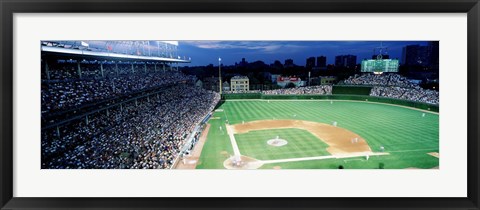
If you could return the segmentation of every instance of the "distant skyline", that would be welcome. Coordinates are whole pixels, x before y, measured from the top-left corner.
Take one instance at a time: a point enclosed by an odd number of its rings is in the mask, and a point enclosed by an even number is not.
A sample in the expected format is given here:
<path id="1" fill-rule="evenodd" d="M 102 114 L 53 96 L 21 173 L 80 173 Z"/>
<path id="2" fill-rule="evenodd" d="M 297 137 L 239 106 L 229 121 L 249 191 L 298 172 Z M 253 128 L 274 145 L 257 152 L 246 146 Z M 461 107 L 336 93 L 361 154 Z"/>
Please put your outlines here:
<path id="1" fill-rule="evenodd" d="M 185 66 L 203 66 L 211 64 L 218 66 L 218 57 L 222 57 L 222 65 L 233 65 L 240 62 L 243 57 L 250 63 L 260 60 L 267 64 L 271 64 L 277 59 L 283 64 L 286 59 L 292 59 L 296 65 L 305 66 L 307 57 L 317 57 L 322 55 L 327 57 L 327 64 L 334 64 L 335 56 L 349 54 L 357 56 L 357 63 L 364 59 L 370 59 L 373 54 L 373 49 L 380 46 L 381 42 L 383 46 L 388 48 L 388 55 L 393 59 L 397 58 L 401 61 L 402 52 L 402 48 L 407 45 L 412 45 L 416 44 L 426 46 L 429 41 L 179 41 L 178 52 L 181 56 L 191 57 L 192 61 L 190 64 L 185 64 Z"/>

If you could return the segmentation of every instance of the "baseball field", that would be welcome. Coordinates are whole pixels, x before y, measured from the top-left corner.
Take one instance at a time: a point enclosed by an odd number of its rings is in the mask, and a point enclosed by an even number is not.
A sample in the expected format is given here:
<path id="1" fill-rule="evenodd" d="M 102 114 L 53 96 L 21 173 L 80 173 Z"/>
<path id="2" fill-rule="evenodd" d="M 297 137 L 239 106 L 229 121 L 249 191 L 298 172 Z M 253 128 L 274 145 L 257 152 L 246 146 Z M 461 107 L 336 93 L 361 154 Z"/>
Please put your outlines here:
<path id="1" fill-rule="evenodd" d="M 396 105 L 356 101 L 324 100 L 227 100 L 217 108 L 207 124 L 207 129 L 203 132 L 199 148 L 195 148 L 191 162 L 196 169 L 335 169 L 341 168 L 348 169 L 431 169 L 439 168 L 439 117 L 438 113 L 415 109 Z"/>

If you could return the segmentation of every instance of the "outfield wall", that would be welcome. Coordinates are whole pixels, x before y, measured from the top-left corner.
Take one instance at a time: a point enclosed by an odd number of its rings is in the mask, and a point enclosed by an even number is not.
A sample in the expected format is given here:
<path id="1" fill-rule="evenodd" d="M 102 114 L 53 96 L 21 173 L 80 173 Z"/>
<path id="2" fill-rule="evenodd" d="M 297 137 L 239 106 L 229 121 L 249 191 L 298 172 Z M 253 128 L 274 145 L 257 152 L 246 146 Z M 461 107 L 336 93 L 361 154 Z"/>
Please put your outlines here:
<path id="1" fill-rule="evenodd" d="M 435 112 L 439 112 L 439 106 L 430 104 L 412 101 L 397 99 L 381 97 L 370 96 L 362 95 L 348 95 L 344 94 L 324 95 L 266 95 L 259 93 L 250 93 L 246 94 L 222 94 L 222 100 L 237 99 L 265 99 L 269 100 L 282 99 L 293 99 L 291 100 L 300 99 L 309 99 L 332 100 L 344 100 L 365 101 L 392 104 L 411 107 Z"/>
<path id="2" fill-rule="evenodd" d="M 369 96 L 372 88 L 372 86 L 368 86 L 356 85 L 355 86 L 351 85 L 352 86 L 346 85 L 336 85 L 332 86 L 332 94 L 336 95 L 340 94 L 351 95 L 362 95 Z"/>

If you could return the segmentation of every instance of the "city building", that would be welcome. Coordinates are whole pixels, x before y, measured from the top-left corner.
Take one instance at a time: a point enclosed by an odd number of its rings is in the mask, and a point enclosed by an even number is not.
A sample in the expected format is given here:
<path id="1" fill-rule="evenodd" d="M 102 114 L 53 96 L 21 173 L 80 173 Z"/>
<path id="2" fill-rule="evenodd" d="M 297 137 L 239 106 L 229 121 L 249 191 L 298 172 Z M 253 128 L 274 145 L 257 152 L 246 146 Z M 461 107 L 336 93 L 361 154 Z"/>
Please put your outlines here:
<path id="1" fill-rule="evenodd" d="M 340 55 L 335 57 L 335 66 L 338 67 L 354 68 L 356 64 L 357 56 L 353 55 Z"/>
<path id="2" fill-rule="evenodd" d="M 300 78 L 296 77 L 286 77 L 278 76 L 276 81 L 277 85 L 282 86 L 280 87 L 285 87 L 287 84 L 292 83 L 297 87 L 301 86 L 305 86 L 305 81 L 302 81 Z"/>
<path id="3" fill-rule="evenodd" d="M 311 68 L 315 67 L 315 57 L 310 57 L 306 59 L 306 68 L 309 69 L 313 69 Z"/>
<path id="4" fill-rule="evenodd" d="M 283 68 L 283 64 L 278 60 L 275 60 L 273 64 L 271 64 L 271 68 L 272 67 L 276 69 L 280 69 Z"/>
<path id="5" fill-rule="evenodd" d="M 272 84 L 276 84 L 278 77 L 282 76 L 279 74 L 272 74 L 271 76 L 271 80 Z"/>
<path id="6" fill-rule="evenodd" d="M 438 77 L 439 63 L 439 41 L 429 41 L 426 46 L 418 45 L 408 45 L 402 48 L 402 55 L 401 62 L 404 67 L 405 71 L 408 72 L 410 77 L 420 78 L 431 77 Z"/>
<path id="7" fill-rule="evenodd" d="M 231 83 L 230 81 L 231 87 L 231 91 L 249 91 L 249 78 L 245 76 L 235 76 L 231 78 Z"/>
<path id="8" fill-rule="evenodd" d="M 230 89 L 230 84 L 226 81 L 222 83 L 222 90 L 225 91 L 230 91 L 231 87 Z"/>
<path id="9" fill-rule="evenodd" d="M 326 69 L 327 64 L 326 63 L 326 56 L 320 56 L 318 57 L 317 58 L 317 67 L 319 67 L 321 69 Z"/>
<path id="10" fill-rule="evenodd" d="M 438 71 L 439 67 L 439 42 L 437 41 L 430 41 L 428 44 L 429 50 L 430 56 L 429 54 L 430 60 L 430 65 L 433 71 Z"/>
<path id="11" fill-rule="evenodd" d="M 430 64 L 429 53 L 430 49 L 426 46 L 414 45 L 408 45 L 402 48 L 402 64 L 405 65 L 411 66 L 415 65 L 426 66 Z"/>
<path id="12" fill-rule="evenodd" d="M 292 59 L 286 59 L 284 65 L 284 67 L 287 67 L 285 68 L 290 67 L 294 67 L 294 64 Z"/>
<path id="13" fill-rule="evenodd" d="M 215 77 L 211 76 L 213 77 L 208 77 L 204 78 L 203 83 L 203 88 L 207 90 L 210 90 L 218 92 L 219 90 L 219 78 L 217 77 Z"/>
<path id="14" fill-rule="evenodd" d="M 241 62 L 237 65 L 241 67 L 245 67 L 249 64 L 248 63 L 245 58 L 242 58 Z"/>

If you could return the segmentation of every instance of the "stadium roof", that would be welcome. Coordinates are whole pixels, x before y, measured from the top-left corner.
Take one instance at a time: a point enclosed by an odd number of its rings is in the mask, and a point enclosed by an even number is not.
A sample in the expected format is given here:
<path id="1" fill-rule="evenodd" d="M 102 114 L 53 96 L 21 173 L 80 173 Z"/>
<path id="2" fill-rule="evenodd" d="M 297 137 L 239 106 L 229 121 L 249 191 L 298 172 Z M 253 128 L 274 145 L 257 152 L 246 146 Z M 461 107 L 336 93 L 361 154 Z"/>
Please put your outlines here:
<path id="1" fill-rule="evenodd" d="M 177 46 L 179 45 L 178 41 L 159 41 L 157 42 L 165 43 Z"/>
<path id="2" fill-rule="evenodd" d="M 41 50 L 42 52 L 46 52 L 62 54 L 66 54 L 86 56 L 90 56 L 110 58 L 118 58 L 133 59 L 142 60 L 155 61 L 166 62 L 185 63 L 189 63 L 192 61 L 189 59 L 181 59 L 180 55 L 177 59 L 173 58 L 169 58 L 150 56 L 136 55 L 132 55 L 116 53 L 109 52 L 93 51 L 78 49 L 72 49 L 56 47 L 46 46 L 41 46 Z"/>

